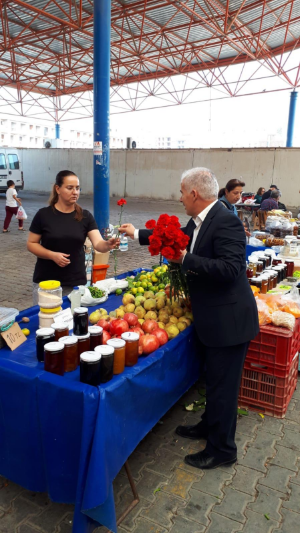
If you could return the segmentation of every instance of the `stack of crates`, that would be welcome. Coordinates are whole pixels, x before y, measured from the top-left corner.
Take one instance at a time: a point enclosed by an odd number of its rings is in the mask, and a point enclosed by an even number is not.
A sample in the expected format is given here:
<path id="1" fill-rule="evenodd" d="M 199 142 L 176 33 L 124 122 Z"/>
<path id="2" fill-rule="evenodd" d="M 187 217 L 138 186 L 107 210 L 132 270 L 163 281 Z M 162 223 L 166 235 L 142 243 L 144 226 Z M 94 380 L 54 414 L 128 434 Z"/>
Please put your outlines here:
<path id="1" fill-rule="evenodd" d="M 272 416 L 280 418 L 284 417 L 289 403 L 297 385 L 298 373 L 298 364 L 300 344 L 300 319 L 296 319 L 296 323 L 294 331 L 292 332 L 284 328 L 272 326 L 261 326 L 260 332 L 255 339 L 251 341 L 244 366 L 239 394 L 239 406 L 248 408 Z"/>

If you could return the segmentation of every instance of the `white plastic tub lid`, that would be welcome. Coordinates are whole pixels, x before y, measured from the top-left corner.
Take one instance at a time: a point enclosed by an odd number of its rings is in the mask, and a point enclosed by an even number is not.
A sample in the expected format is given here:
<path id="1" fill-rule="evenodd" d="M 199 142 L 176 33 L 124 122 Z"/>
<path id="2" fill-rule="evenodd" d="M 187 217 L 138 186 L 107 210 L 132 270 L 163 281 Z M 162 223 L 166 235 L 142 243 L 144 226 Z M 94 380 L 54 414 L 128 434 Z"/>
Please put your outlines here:
<path id="1" fill-rule="evenodd" d="M 101 354 L 94 351 L 85 351 L 87 352 L 83 352 L 80 356 L 80 360 L 85 362 L 92 363 L 97 362 L 101 360 Z"/>
<path id="2" fill-rule="evenodd" d="M 11 322 L 15 321 L 16 316 L 19 314 L 19 310 L 18 310 L 14 308 L 0 307 L 0 327 L 9 325 Z"/>

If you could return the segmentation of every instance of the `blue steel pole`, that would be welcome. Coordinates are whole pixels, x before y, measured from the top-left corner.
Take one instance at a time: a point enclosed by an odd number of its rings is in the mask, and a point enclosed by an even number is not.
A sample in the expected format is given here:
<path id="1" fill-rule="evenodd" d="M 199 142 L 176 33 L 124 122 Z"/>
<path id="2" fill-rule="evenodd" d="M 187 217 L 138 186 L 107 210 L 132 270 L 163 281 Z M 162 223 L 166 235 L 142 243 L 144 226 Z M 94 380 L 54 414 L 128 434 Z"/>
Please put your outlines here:
<path id="1" fill-rule="evenodd" d="M 294 128 L 295 118 L 297 99 L 298 93 L 294 90 L 291 94 L 289 113 L 288 125 L 287 136 L 286 146 L 288 147 L 292 147 L 293 145 L 293 140 Z"/>
<path id="2" fill-rule="evenodd" d="M 109 221 L 109 166 L 110 162 L 109 143 L 110 92 L 110 40 L 111 18 L 111 0 L 94 0 L 94 153 L 93 157 L 94 169 L 94 216 L 101 234 L 104 229 L 108 227 Z"/>
<path id="3" fill-rule="evenodd" d="M 60 125 L 61 124 L 57 123 L 55 125 L 55 137 L 56 139 L 60 139 Z"/>

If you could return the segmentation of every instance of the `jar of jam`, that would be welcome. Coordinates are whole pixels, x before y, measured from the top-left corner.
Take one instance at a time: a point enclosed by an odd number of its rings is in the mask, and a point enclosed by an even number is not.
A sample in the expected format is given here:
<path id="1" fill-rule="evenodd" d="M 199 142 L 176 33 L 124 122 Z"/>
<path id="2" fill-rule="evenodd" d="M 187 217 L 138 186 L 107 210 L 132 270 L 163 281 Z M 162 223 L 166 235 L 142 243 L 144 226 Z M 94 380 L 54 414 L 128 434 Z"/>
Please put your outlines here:
<path id="1" fill-rule="evenodd" d="M 128 366 L 134 366 L 138 361 L 138 356 L 139 338 L 139 334 L 134 332 L 126 332 L 121 335 L 122 339 L 125 340 L 126 344 L 125 351 L 125 365 Z"/>
<path id="2" fill-rule="evenodd" d="M 44 347 L 47 343 L 55 341 L 55 333 L 53 328 L 41 328 L 36 331 L 36 353 L 37 359 L 40 363 L 44 361 Z"/>
<path id="3" fill-rule="evenodd" d="M 271 257 L 269 255 L 265 254 L 266 266 L 265 268 L 267 268 L 271 266 Z"/>
<path id="4" fill-rule="evenodd" d="M 250 261 L 249 259 L 249 263 L 248 265 L 250 269 L 251 267 L 253 271 L 253 275 L 255 278 L 256 274 L 257 266 L 257 262 L 252 260 Z"/>
<path id="5" fill-rule="evenodd" d="M 100 345 L 95 348 L 95 353 L 96 353 L 101 355 L 100 376 L 100 382 L 105 383 L 111 380 L 113 376 L 114 356 L 114 347 L 107 345 Z"/>
<path id="6" fill-rule="evenodd" d="M 258 258 L 258 262 L 262 262 L 263 264 L 263 271 L 266 267 L 266 257 L 264 256 L 259 256 Z"/>
<path id="7" fill-rule="evenodd" d="M 246 269 L 246 274 L 248 279 L 252 278 L 254 274 L 253 268 L 252 268 L 248 265 Z"/>
<path id="8" fill-rule="evenodd" d="M 55 330 L 55 341 L 59 341 L 60 338 L 69 335 L 69 326 L 63 323 L 54 323 L 50 326 Z"/>
<path id="9" fill-rule="evenodd" d="M 100 384 L 101 366 L 101 354 L 97 352 L 93 351 L 87 351 L 80 354 L 80 382 L 90 385 L 94 386 L 98 386 Z"/>
<path id="10" fill-rule="evenodd" d="M 294 268 L 294 261 L 288 260 L 286 260 L 285 263 L 287 266 L 287 277 L 291 277 L 293 276 Z"/>
<path id="11" fill-rule="evenodd" d="M 90 334 L 90 349 L 91 351 L 95 349 L 96 347 L 97 346 L 102 345 L 103 339 L 103 328 L 99 326 L 90 326 L 88 327 L 88 331 Z"/>
<path id="12" fill-rule="evenodd" d="M 78 364 L 80 364 L 80 355 L 84 352 L 90 351 L 90 335 L 88 332 L 86 335 L 80 336 L 75 336 L 73 333 L 73 336 L 77 338 L 78 344 Z"/>
<path id="13" fill-rule="evenodd" d="M 281 259 L 275 258 L 272 260 L 272 265 L 275 266 L 279 265 L 281 263 Z"/>
<path id="14" fill-rule="evenodd" d="M 264 269 L 264 265 L 263 261 L 259 260 L 257 262 L 257 267 L 256 272 L 257 274 L 261 273 Z"/>
<path id="15" fill-rule="evenodd" d="M 261 279 L 261 294 L 266 294 L 268 290 L 268 279 L 262 276 Z"/>
<path id="16" fill-rule="evenodd" d="M 277 273 L 278 275 L 278 283 L 280 283 L 283 279 L 283 271 L 279 265 L 278 265 L 273 268 Z"/>
<path id="17" fill-rule="evenodd" d="M 48 342 L 44 347 L 44 370 L 59 375 L 64 375 L 64 344 L 61 342 Z"/>
<path id="18" fill-rule="evenodd" d="M 60 338 L 60 342 L 64 344 L 64 371 L 66 372 L 75 371 L 78 366 L 78 342 L 76 336 L 67 336 Z"/>
<path id="19" fill-rule="evenodd" d="M 74 309 L 73 322 L 73 331 L 74 335 L 79 336 L 86 335 L 88 332 L 88 309 L 85 307 L 78 307 Z"/>
<path id="20" fill-rule="evenodd" d="M 114 375 L 120 374 L 124 371 L 125 365 L 125 348 L 126 342 L 122 339 L 110 339 L 107 341 L 107 345 L 112 346 L 114 349 L 114 360 L 113 371 Z"/>
<path id="21" fill-rule="evenodd" d="M 260 289 L 261 292 L 262 280 L 261 276 L 258 277 L 256 277 L 255 280 L 255 286 Z"/>

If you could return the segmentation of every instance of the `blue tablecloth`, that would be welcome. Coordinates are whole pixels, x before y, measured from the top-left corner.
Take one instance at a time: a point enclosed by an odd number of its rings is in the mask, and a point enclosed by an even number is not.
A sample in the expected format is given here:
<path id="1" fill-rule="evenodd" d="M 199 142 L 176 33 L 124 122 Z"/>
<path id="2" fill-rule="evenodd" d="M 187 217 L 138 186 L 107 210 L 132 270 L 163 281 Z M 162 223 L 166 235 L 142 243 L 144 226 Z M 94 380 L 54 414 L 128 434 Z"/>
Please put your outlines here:
<path id="1" fill-rule="evenodd" d="M 37 362 L 35 352 L 35 331 L 38 327 L 37 306 L 20 313 L 20 317 L 29 316 L 31 333 L 26 342 L 13 352 L 6 348 L 0 350 L 0 474 L 31 491 L 46 491 L 54 502 L 75 503 L 73 533 L 91 533 L 96 525 L 102 524 L 116 533 L 116 521 L 112 483 L 116 475 L 137 445 L 165 413 L 195 381 L 199 374 L 199 359 L 197 353 L 197 341 L 193 326 L 189 327 L 176 338 L 147 357 L 141 357 L 135 367 L 126 369 L 120 376 L 116 376 L 108 383 L 99 387 L 93 387 L 79 382 L 79 369 L 62 377 L 44 371 L 43 364 Z M 121 297 L 111 296 L 103 306 L 110 312 L 121 304 Z M 65 300 L 64 307 L 69 305 Z"/>

